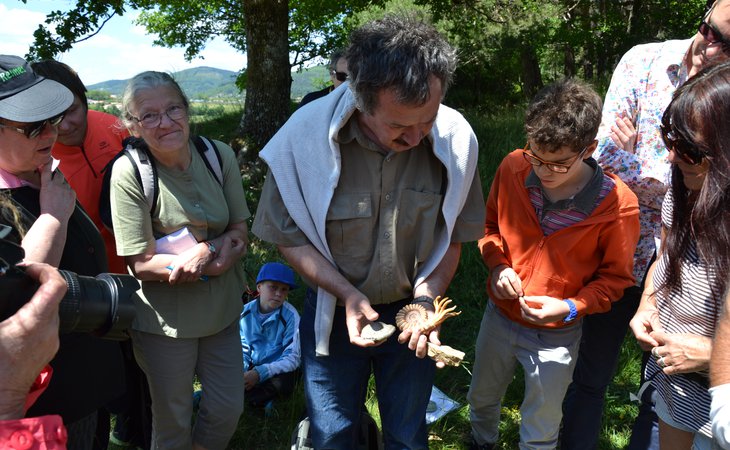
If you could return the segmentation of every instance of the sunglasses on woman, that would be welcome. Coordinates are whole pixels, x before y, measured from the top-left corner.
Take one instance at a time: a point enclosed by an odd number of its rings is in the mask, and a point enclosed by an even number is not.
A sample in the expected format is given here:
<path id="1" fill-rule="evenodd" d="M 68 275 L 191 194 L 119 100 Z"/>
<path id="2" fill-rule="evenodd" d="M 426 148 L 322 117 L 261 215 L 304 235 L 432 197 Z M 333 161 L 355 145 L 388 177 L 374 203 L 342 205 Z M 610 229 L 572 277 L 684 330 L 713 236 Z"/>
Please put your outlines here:
<path id="1" fill-rule="evenodd" d="M 689 142 L 671 127 L 662 124 L 660 128 L 663 142 L 667 148 L 675 152 L 681 160 L 690 165 L 697 165 L 701 164 L 706 155 Z"/>
<path id="2" fill-rule="evenodd" d="M 54 127 L 59 125 L 64 117 L 64 113 L 45 120 L 27 124 L 21 127 L 18 127 L 0 123 L 0 128 L 9 128 L 23 134 L 29 139 L 33 139 L 39 136 L 47 124 L 49 124 Z"/>

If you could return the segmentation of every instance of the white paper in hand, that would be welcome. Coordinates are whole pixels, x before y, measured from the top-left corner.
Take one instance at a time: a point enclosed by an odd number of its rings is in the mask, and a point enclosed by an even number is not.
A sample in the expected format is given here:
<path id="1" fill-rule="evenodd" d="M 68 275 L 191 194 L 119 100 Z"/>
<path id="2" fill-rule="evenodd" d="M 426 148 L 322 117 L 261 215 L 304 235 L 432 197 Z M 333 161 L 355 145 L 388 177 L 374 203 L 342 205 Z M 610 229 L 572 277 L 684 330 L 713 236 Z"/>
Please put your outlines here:
<path id="1" fill-rule="evenodd" d="M 177 255 L 192 247 L 198 243 L 194 236 L 190 232 L 187 227 L 181 229 L 156 240 L 156 254 L 170 254 Z"/>

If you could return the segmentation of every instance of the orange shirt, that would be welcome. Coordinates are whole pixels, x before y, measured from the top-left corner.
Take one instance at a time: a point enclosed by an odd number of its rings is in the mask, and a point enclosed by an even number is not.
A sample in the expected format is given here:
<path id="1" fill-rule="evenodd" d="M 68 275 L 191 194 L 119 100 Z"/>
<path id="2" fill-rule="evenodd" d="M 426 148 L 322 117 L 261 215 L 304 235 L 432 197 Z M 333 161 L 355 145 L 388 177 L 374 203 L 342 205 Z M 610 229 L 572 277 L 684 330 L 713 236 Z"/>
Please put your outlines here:
<path id="1" fill-rule="evenodd" d="M 124 129 L 118 129 L 118 120 L 115 116 L 90 109 L 87 113 L 88 126 L 83 146 L 66 146 L 57 141 L 52 150 L 53 157 L 60 160 L 59 168 L 77 195 L 77 199 L 99 230 L 104 240 L 110 272 L 115 273 L 127 273 L 124 258 L 117 255 L 115 242 L 112 233 L 104 227 L 99 214 L 99 198 L 102 185 L 103 175 L 102 171 L 107 164 L 122 148 L 122 140 L 130 134 Z"/>

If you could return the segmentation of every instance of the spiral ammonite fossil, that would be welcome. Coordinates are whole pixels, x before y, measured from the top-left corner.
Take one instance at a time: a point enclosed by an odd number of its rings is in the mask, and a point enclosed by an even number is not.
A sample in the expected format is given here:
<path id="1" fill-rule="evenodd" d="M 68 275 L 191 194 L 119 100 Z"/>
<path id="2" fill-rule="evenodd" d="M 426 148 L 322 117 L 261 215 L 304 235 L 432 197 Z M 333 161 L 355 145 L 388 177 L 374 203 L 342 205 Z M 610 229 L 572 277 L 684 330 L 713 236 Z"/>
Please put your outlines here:
<path id="1" fill-rule="evenodd" d="M 409 304 L 405 306 L 396 314 L 395 318 L 396 324 L 401 331 L 410 330 L 424 333 L 432 330 L 438 326 L 448 318 L 461 314 L 461 312 L 455 312 L 456 306 L 448 307 L 451 301 L 448 297 L 443 297 L 438 296 L 434 301 L 435 312 L 430 317 L 426 309 L 422 306 L 418 304 Z"/>

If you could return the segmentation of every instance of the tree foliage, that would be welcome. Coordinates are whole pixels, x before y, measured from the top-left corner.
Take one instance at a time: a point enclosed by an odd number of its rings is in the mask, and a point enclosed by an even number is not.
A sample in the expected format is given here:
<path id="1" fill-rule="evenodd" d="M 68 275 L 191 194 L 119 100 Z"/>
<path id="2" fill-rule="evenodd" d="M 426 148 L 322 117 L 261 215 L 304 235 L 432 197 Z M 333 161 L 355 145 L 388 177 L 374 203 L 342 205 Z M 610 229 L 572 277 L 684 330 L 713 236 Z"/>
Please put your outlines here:
<path id="1" fill-rule="evenodd" d="M 689 38 L 694 35 L 706 5 L 706 0 L 415 0 L 417 4 L 429 5 L 435 19 L 441 22 L 460 51 L 461 63 L 458 74 L 456 89 L 452 90 L 451 100 L 458 104 L 477 104 L 489 107 L 500 104 L 524 101 L 545 83 L 564 76 L 576 76 L 592 82 L 600 87 L 604 85 L 622 54 L 634 45 L 652 41 Z"/>
<path id="2" fill-rule="evenodd" d="M 156 44 L 168 47 L 182 46 L 188 60 L 196 58 L 212 37 L 219 36 L 246 55 L 248 62 L 239 75 L 238 85 L 248 91 L 240 132 L 257 151 L 289 116 L 290 70 L 325 56 L 334 48 L 345 44 L 350 30 L 367 20 L 393 10 L 418 8 L 432 16 L 435 23 L 459 49 L 460 64 L 454 88 L 450 91 L 448 101 L 457 106 L 480 106 L 486 108 L 523 102 L 547 82 L 565 76 L 576 76 L 592 82 L 599 87 L 604 86 L 620 56 L 633 45 L 644 42 L 693 36 L 708 0 L 242 0 L 77 0 L 75 8 L 69 11 L 53 11 L 35 32 L 36 41 L 29 56 L 47 58 L 67 50 L 80 41 L 91 37 L 111 17 L 133 9 L 143 11 L 137 21 L 151 33 L 157 35 Z M 55 35 L 49 31 L 55 25 Z"/>

